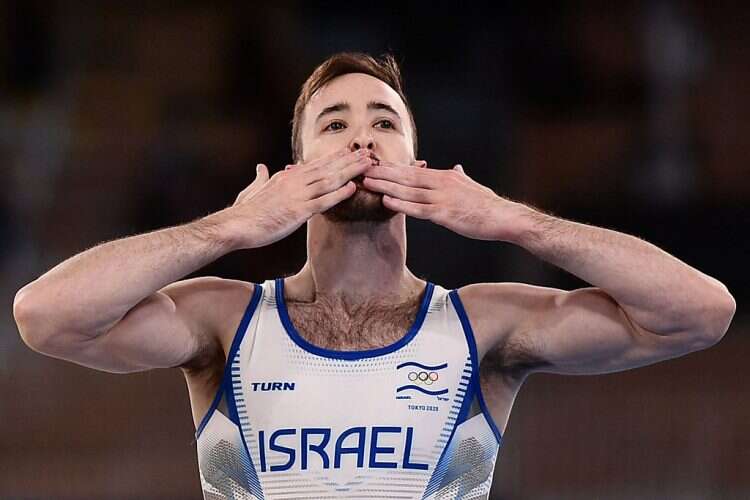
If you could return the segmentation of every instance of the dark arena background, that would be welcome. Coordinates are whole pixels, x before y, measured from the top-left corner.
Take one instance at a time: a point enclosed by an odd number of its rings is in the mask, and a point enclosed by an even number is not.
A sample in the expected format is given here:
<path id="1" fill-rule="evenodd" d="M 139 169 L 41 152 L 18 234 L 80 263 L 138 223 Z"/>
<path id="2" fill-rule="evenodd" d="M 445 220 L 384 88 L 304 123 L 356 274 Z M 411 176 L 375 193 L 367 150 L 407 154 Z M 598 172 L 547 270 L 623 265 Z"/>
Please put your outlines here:
<path id="1" fill-rule="evenodd" d="M 419 132 L 419 155 L 434 169 L 461 163 L 468 175 L 497 192 L 565 218 L 637 235 L 726 284 L 738 303 L 737 315 L 723 340 L 712 348 L 641 369 L 591 377 L 531 376 L 517 397 L 497 463 L 491 499 L 750 499 L 750 318 L 745 307 L 750 294 L 750 28 L 750 7 L 740 2 L 543 2 L 534 7 L 499 1 L 491 10 L 469 2 L 423 3 L 334 3 L 313 7 L 307 2 L 164 2 L 0 1 L 0 289 L 5 307 L 0 338 L 0 499 L 201 499 L 188 392 L 179 370 L 159 370 L 129 375 L 106 374 L 37 354 L 20 339 L 12 314 L 13 295 L 22 286 L 61 261 L 100 242 L 190 221 L 225 207 L 255 178 L 255 163 L 267 163 L 272 174 L 290 163 L 290 118 L 300 85 L 318 63 L 337 51 L 393 52 L 400 62 Z M 420 276 L 450 288 L 481 281 L 517 281 L 569 289 L 588 285 L 512 245 L 467 239 L 427 221 L 408 218 L 409 267 Z M 258 282 L 299 269 L 305 260 L 305 227 L 269 247 L 232 253 L 197 273 Z"/>

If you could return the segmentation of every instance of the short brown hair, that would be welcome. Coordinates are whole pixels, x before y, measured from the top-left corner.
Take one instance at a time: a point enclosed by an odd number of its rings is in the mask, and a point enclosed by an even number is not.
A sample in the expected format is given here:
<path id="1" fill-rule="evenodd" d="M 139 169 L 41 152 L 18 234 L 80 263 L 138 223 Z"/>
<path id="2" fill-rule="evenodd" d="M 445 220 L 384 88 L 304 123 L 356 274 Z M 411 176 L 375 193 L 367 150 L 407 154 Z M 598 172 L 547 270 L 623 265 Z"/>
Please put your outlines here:
<path id="1" fill-rule="evenodd" d="M 303 155 L 300 131 L 304 109 L 312 96 L 322 87 L 335 78 L 350 73 L 363 73 L 374 77 L 388 84 L 402 99 L 408 113 L 412 131 L 413 148 L 415 157 L 417 153 L 417 132 L 412 112 L 402 88 L 402 79 L 399 66 L 392 54 L 384 54 L 378 59 L 367 54 L 356 52 L 342 52 L 329 57 L 315 69 L 302 86 L 300 93 L 295 104 L 292 125 L 291 143 L 293 159 L 295 163 L 301 160 Z"/>

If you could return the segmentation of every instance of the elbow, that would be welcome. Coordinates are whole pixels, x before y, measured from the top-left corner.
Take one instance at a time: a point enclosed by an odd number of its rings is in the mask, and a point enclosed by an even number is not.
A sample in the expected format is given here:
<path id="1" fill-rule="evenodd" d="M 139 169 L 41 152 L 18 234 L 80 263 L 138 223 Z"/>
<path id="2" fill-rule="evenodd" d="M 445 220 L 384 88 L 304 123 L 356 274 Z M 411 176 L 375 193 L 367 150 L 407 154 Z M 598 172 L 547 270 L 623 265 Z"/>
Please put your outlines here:
<path id="1" fill-rule="evenodd" d="M 42 330 L 42 318 L 39 311 L 40 309 L 37 297 L 31 290 L 29 284 L 19 290 L 16 294 L 13 303 L 13 315 L 21 338 L 25 344 L 33 350 L 38 352 L 42 352 L 42 346 L 45 336 Z"/>
<path id="2" fill-rule="evenodd" d="M 708 348 L 718 343 L 724 336 L 728 330 L 736 311 L 736 302 L 734 298 L 725 287 L 718 297 L 701 312 L 702 322 L 701 335 L 703 348 Z"/>

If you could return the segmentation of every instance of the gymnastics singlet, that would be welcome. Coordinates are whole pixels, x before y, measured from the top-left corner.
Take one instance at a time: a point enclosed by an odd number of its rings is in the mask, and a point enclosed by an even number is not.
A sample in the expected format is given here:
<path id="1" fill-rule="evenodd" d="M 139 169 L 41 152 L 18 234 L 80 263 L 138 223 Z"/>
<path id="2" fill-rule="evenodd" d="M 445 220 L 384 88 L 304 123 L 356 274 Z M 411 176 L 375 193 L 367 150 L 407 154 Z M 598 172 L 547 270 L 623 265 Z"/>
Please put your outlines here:
<path id="1" fill-rule="evenodd" d="M 196 432 L 200 476 L 205 500 L 246 499 L 488 499 L 501 436 L 485 406 L 479 387 L 479 368 L 473 332 L 457 292 L 428 282 L 415 322 L 403 338 L 386 347 L 361 351 L 339 351 L 320 348 L 307 342 L 292 326 L 284 299 L 283 278 L 257 283 L 231 347 L 220 388 Z"/>

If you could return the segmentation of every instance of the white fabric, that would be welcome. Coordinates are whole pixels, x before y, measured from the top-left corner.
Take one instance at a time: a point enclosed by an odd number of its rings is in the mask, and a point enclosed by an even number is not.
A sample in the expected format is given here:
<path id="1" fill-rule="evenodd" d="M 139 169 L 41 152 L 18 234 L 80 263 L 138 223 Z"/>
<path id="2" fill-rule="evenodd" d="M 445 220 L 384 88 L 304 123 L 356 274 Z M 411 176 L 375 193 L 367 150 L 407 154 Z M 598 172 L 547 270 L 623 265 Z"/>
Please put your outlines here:
<path id="1" fill-rule="evenodd" d="M 225 378 L 215 403 L 226 401 L 224 416 L 220 404 L 213 405 L 199 431 L 197 442 L 201 478 L 205 499 L 256 498 L 445 498 L 468 499 L 488 498 L 499 442 L 480 399 L 476 353 L 470 329 L 466 330 L 448 290 L 428 282 L 416 322 L 399 342 L 381 349 L 356 352 L 339 352 L 316 348 L 300 337 L 288 319 L 279 280 L 269 280 L 256 287 L 256 307 L 249 309 L 237 334 L 235 352 L 230 352 Z"/>

